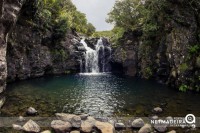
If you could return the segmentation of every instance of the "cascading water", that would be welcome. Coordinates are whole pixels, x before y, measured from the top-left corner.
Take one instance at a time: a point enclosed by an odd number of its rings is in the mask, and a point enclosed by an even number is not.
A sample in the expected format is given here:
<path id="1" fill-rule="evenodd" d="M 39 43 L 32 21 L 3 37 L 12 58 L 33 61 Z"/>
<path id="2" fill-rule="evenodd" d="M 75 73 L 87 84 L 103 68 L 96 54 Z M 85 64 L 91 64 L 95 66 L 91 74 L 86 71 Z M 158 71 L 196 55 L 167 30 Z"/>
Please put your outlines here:
<path id="1" fill-rule="evenodd" d="M 87 44 L 83 38 L 80 43 L 85 47 L 86 50 L 83 61 L 82 58 L 80 62 L 80 67 L 81 73 L 93 73 L 93 74 L 97 73 L 101 73 L 108 72 L 109 70 L 108 65 L 111 55 L 111 50 L 110 46 L 105 46 L 102 39 L 100 38 L 95 45 L 95 49 L 93 49 L 87 45 Z"/>

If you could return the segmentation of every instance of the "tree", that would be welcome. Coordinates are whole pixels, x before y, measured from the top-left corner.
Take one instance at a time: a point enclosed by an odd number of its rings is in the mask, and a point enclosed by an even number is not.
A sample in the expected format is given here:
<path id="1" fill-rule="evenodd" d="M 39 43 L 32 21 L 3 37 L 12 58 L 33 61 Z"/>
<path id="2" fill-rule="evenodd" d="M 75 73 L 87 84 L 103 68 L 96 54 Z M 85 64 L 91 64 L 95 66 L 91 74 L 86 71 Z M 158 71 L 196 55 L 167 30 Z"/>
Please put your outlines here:
<path id="1" fill-rule="evenodd" d="M 90 23 L 88 23 L 87 26 L 87 35 L 90 36 L 96 31 L 96 28 Z"/>

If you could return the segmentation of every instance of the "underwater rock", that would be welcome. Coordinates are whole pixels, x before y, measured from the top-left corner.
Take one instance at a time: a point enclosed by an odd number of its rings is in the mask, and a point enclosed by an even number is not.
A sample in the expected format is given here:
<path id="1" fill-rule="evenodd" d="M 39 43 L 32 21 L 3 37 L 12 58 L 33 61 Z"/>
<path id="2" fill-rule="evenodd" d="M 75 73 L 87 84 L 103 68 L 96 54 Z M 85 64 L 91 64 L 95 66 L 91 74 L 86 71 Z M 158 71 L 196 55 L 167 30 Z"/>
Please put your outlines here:
<path id="1" fill-rule="evenodd" d="M 152 132 L 152 128 L 150 124 L 146 124 L 137 132 L 140 133 L 148 133 Z"/>
<path id="2" fill-rule="evenodd" d="M 23 126 L 23 130 L 26 132 L 32 132 L 36 133 L 40 132 L 40 128 L 38 124 L 32 120 L 31 119 Z"/>
<path id="3" fill-rule="evenodd" d="M 154 114 L 155 113 L 159 113 L 163 112 L 162 108 L 158 107 L 157 107 L 153 109 Z"/>
<path id="4" fill-rule="evenodd" d="M 19 116 L 18 121 L 21 122 L 25 121 L 25 118 L 23 116 Z"/>
<path id="5" fill-rule="evenodd" d="M 12 126 L 14 130 L 19 130 L 17 131 L 23 130 L 23 127 L 21 125 L 13 124 L 12 125 Z"/>
<path id="6" fill-rule="evenodd" d="M 151 119 L 155 120 L 159 118 L 159 117 L 155 115 L 156 116 L 152 116 Z"/>
<path id="7" fill-rule="evenodd" d="M 28 115 L 33 116 L 31 115 L 36 115 L 38 113 L 36 109 L 32 107 L 29 107 L 26 113 Z"/>
<path id="8" fill-rule="evenodd" d="M 114 126 L 111 124 L 107 122 L 102 122 L 98 121 L 95 123 L 95 127 L 101 131 L 101 133 L 114 133 L 115 131 Z"/>
<path id="9" fill-rule="evenodd" d="M 143 127 L 145 123 L 144 122 L 141 118 L 137 118 L 139 119 L 135 119 L 132 123 L 133 124 L 131 124 L 133 128 L 139 128 Z"/>
<path id="10" fill-rule="evenodd" d="M 64 133 L 71 130 L 72 126 L 69 122 L 67 122 L 60 120 L 54 120 L 51 122 L 51 126 L 55 131 L 57 133 Z"/>

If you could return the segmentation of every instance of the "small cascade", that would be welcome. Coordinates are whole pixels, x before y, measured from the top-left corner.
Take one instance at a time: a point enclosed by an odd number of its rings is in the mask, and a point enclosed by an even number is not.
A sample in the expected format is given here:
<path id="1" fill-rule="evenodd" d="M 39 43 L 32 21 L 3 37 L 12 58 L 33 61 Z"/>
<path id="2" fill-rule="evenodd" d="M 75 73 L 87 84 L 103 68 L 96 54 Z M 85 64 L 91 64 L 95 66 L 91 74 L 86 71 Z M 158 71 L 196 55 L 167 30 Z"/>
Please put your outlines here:
<path id="1" fill-rule="evenodd" d="M 94 46 L 95 46 L 93 50 L 90 46 L 89 48 L 88 44 L 85 41 L 85 39 L 82 39 L 80 43 L 83 44 L 83 45 L 86 50 L 84 57 L 84 59 L 81 59 L 80 62 L 80 72 L 83 73 L 100 73 L 109 72 L 109 67 L 108 67 L 111 56 L 111 49 L 109 45 L 105 46 L 102 39 L 100 38 Z"/>

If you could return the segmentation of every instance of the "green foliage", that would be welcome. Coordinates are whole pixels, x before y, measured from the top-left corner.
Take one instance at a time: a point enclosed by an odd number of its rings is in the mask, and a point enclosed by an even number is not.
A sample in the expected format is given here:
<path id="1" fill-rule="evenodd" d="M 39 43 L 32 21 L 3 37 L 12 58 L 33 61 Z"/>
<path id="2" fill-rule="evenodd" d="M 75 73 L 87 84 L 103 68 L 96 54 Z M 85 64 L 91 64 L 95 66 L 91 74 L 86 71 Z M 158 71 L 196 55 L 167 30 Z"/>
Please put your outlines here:
<path id="1" fill-rule="evenodd" d="M 198 54 L 200 49 L 200 47 L 198 43 L 197 45 L 191 46 L 189 47 L 189 51 L 191 55 Z"/>
<path id="2" fill-rule="evenodd" d="M 188 90 L 188 86 L 186 85 L 181 85 L 179 88 L 180 91 L 185 92 Z"/>
<path id="3" fill-rule="evenodd" d="M 179 69 L 182 74 L 184 72 L 189 68 L 187 64 L 185 63 L 184 63 L 180 65 L 179 68 Z"/>
<path id="4" fill-rule="evenodd" d="M 86 18 L 85 14 L 82 13 L 78 11 L 77 10 L 75 6 L 71 1 L 72 0 L 38 0 L 37 7 L 38 7 L 37 12 L 35 17 L 35 21 L 44 29 L 47 29 L 54 30 L 57 37 L 63 37 L 68 30 L 71 29 L 74 31 L 76 31 L 84 34 L 91 35 L 95 30 L 94 26 L 90 23 L 88 23 Z"/>
<path id="5" fill-rule="evenodd" d="M 94 35 L 91 36 L 96 37 L 108 37 L 112 43 L 112 47 L 116 47 L 121 44 L 118 43 L 118 39 L 122 37 L 124 33 L 124 29 L 119 27 L 115 27 L 110 31 L 98 31 L 92 34 Z"/>
<path id="6" fill-rule="evenodd" d="M 153 74 L 152 69 L 150 67 L 146 67 L 148 68 L 145 68 L 144 74 L 146 78 L 150 78 Z"/>

